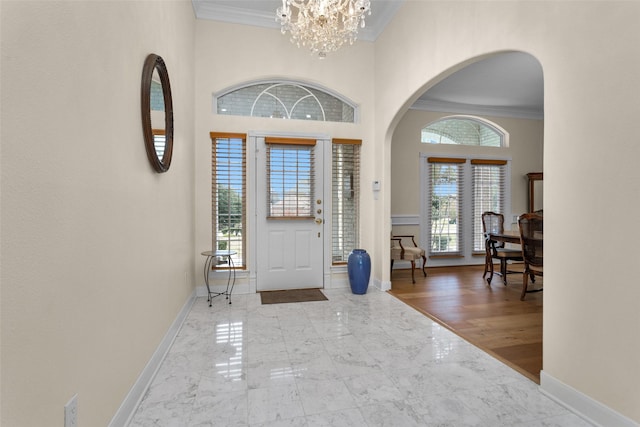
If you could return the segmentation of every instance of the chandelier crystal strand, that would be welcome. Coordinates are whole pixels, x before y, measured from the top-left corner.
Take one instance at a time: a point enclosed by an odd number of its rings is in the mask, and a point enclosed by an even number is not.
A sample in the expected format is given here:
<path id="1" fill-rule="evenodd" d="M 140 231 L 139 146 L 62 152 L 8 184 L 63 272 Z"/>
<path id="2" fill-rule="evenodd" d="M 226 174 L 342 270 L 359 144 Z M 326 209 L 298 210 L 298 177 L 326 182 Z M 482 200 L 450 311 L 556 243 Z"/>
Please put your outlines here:
<path id="1" fill-rule="evenodd" d="M 365 28 L 365 15 L 371 15 L 370 0 L 282 0 L 282 6 L 276 10 L 276 21 L 281 22 L 281 31 L 284 35 L 288 30 L 292 42 L 298 46 L 308 48 L 312 54 L 316 54 L 321 58 L 326 57 L 327 53 L 336 51 L 345 43 L 353 44 L 357 38 L 358 27 Z"/>

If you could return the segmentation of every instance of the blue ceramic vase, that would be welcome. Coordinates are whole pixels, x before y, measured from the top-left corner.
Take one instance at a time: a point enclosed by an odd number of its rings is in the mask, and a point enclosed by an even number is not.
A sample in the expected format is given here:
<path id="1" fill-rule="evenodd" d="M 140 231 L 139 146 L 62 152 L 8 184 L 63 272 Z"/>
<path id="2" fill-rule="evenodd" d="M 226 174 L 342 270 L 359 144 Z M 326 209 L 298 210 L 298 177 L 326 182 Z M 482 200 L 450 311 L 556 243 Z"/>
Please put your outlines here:
<path id="1" fill-rule="evenodd" d="M 364 294 L 367 292 L 371 269 L 371 262 L 369 254 L 363 249 L 354 249 L 350 254 L 348 258 L 348 276 L 351 289 L 354 294 Z"/>

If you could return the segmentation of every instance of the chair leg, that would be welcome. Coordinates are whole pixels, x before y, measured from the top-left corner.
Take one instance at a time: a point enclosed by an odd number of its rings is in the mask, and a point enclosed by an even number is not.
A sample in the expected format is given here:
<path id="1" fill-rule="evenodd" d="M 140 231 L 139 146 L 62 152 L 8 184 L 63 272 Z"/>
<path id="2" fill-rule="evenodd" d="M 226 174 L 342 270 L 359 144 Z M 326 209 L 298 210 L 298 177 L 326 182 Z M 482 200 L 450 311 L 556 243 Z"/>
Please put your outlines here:
<path id="1" fill-rule="evenodd" d="M 529 273 L 525 267 L 525 270 L 523 274 L 523 286 L 521 295 L 520 300 L 523 301 L 525 297 L 527 291 L 528 283 Z"/>
<path id="2" fill-rule="evenodd" d="M 393 269 L 394 261 L 395 260 L 391 259 L 390 266 L 390 280 L 391 278 Z"/>
<path id="3" fill-rule="evenodd" d="M 501 271 L 503 279 L 503 282 L 506 287 L 507 284 L 507 263 L 506 259 L 501 259 Z"/>
<path id="4" fill-rule="evenodd" d="M 427 260 L 426 261 L 426 256 L 422 256 L 423 260 L 422 270 L 425 278 L 426 276 L 427 278 L 427 274 L 425 269 Z"/>
<path id="5" fill-rule="evenodd" d="M 411 260 L 411 265 L 412 279 L 412 283 L 415 284 L 414 272 L 415 270 L 415 261 L 413 260 Z"/>
<path id="6" fill-rule="evenodd" d="M 485 278 L 486 275 L 489 270 L 489 265 L 492 261 L 491 257 L 488 251 L 487 251 L 485 255 L 485 263 L 484 272 L 482 277 Z"/>
<path id="7" fill-rule="evenodd" d="M 493 260 L 491 257 L 489 260 L 489 277 L 487 278 L 487 282 L 490 286 L 494 273 L 494 267 Z"/>

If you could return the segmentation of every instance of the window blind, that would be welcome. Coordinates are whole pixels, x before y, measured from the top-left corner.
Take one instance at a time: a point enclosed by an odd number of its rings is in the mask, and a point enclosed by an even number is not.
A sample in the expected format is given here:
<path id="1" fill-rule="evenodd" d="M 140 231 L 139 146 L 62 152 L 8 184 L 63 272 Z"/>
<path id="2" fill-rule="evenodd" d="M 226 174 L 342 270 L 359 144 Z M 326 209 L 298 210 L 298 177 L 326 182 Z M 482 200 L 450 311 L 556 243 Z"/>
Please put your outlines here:
<path id="1" fill-rule="evenodd" d="M 332 144 L 332 260 L 333 264 L 346 263 L 350 252 L 359 247 L 359 222 L 360 154 L 361 140 L 333 139 Z"/>
<path id="2" fill-rule="evenodd" d="M 166 133 L 164 129 L 152 129 L 152 133 L 154 141 L 154 147 L 157 154 L 158 158 L 164 160 L 164 155 L 166 144 Z"/>
<path id="3" fill-rule="evenodd" d="M 238 253 L 233 257 L 233 265 L 244 268 L 246 264 L 245 250 L 246 242 L 246 134 L 222 133 L 211 132 L 212 150 L 212 246 L 213 250 L 233 250 Z"/>
<path id="4" fill-rule="evenodd" d="M 315 183 L 315 158 L 314 154 L 315 140 L 301 139 L 265 138 L 267 149 L 266 157 L 267 161 L 267 217 L 273 219 L 315 218 L 312 211 L 313 204 Z"/>
<path id="5" fill-rule="evenodd" d="M 504 214 L 506 210 L 505 202 L 506 184 L 506 169 L 507 161 L 501 160 L 495 160 L 471 159 L 472 177 L 472 187 L 473 237 L 473 251 L 478 252 L 485 251 L 485 246 L 482 222 L 482 213 L 488 211 Z"/>
<path id="6" fill-rule="evenodd" d="M 430 226 L 428 236 L 430 244 L 428 251 L 430 255 L 461 255 L 464 247 L 464 236 L 462 232 L 462 213 L 464 209 L 464 165 L 467 159 L 428 157 L 428 184 L 429 191 L 427 215 Z"/>

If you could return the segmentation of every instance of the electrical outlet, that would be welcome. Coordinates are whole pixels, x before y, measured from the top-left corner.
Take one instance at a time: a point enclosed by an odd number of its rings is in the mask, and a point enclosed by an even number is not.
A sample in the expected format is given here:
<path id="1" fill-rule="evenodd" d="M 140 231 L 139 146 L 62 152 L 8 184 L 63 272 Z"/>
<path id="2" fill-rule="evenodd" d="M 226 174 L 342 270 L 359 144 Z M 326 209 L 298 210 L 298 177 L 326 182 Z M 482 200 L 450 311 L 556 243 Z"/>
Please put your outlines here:
<path id="1" fill-rule="evenodd" d="M 78 405 L 77 399 L 78 397 L 76 393 L 67 403 L 64 408 L 65 409 L 64 414 L 65 414 L 64 419 L 64 427 L 78 427 L 77 419 Z"/>

